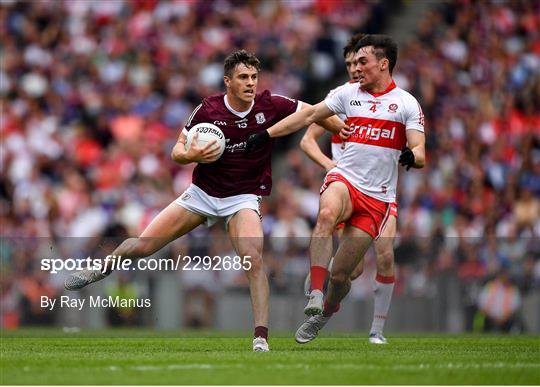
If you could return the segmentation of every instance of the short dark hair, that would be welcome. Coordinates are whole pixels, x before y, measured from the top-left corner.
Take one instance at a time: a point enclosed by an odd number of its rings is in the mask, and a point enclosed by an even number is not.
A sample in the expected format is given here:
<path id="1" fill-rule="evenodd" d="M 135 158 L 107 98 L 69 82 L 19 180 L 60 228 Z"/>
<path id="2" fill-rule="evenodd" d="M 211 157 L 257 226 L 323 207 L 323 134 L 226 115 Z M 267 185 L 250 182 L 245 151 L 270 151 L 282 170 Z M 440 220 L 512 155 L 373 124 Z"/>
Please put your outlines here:
<path id="1" fill-rule="evenodd" d="M 242 64 L 246 65 L 248 67 L 254 67 L 258 71 L 260 71 L 260 61 L 255 55 L 244 50 L 239 50 L 234 52 L 227 56 L 224 62 L 224 75 L 230 77 L 231 77 L 233 72 L 237 65 Z"/>
<path id="2" fill-rule="evenodd" d="M 355 51 L 356 44 L 366 35 L 363 33 L 357 33 L 351 37 L 343 48 L 343 57 L 346 58 L 351 52 L 355 52 L 356 50 Z"/>
<path id="3" fill-rule="evenodd" d="M 397 59 L 398 48 L 396 43 L 391 37 L 386 35 L 373 34 L 364 36 L 355 46 L 355 52 L 359 50 L 363 47 L 370 46 L 374 46 L 374 53 L 377 59 L 387 58 L 389 62 L 389 70 L 391 75 L 395 66 Z"/>

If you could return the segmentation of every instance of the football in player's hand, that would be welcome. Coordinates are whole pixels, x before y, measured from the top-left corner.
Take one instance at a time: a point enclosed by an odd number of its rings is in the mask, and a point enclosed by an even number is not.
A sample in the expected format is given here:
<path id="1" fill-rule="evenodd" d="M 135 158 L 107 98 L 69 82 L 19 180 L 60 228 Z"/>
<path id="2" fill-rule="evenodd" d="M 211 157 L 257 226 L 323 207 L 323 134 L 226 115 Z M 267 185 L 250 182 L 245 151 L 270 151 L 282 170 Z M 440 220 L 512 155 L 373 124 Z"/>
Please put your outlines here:
<path id="1" fill-rule="evenodd" d="M 223 153 L 225 149 L 226 141 L 225 137 L 221 129 L 215 125 L 210 123 L 199 123 L 190 129 L 187 135 L 187 140 L 185 146 L 186 151 L 190 148 L 194 138 L 197 133 L 197 143 L 198 147 L 204 147 L 208 143 L 214 141 L 216 146 L 219 147 L 219 156 L 215 159 L 218 159 Z"/>

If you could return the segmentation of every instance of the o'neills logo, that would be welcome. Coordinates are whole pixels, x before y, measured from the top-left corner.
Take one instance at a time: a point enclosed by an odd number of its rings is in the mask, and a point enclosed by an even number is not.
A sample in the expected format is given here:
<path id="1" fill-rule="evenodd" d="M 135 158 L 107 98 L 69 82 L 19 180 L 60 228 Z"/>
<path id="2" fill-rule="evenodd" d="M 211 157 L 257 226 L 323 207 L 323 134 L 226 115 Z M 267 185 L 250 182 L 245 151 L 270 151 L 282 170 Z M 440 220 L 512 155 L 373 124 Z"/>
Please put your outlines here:
<path id="1" fill-rule="evenodd" d="M 222 131 L 216 129 L 211 127 L 200 127 L 198 128 L 197 129 L 198 133 L 210 133 L 216 135 L 218 138 L 223 139 L 224 137 Z"/>
<path id="2" fill-rule="evenodd" d="M 371 125 L 364 126 L 352 125 L 351 127 L 354 131 L 351 137 L 355 137 L 363 139 L 375 140 L 379 140 L 381 138 L 394 139 L 395 135 L 395 131 L 396 127 L 395 126 L 390 129 L 378 128 Z"/>

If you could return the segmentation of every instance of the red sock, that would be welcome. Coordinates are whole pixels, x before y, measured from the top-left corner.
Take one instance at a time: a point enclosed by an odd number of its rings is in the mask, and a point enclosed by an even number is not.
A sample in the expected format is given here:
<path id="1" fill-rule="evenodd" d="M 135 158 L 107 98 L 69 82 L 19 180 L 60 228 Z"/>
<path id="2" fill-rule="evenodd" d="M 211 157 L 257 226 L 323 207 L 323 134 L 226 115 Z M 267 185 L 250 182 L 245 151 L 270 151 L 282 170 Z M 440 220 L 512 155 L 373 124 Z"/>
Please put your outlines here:
<path id="1" fill-rule="evenodd" d="M 265 339 L 266 340 L 268 340 L 268 328 L 263 326 L 256 326 L 254 332 L 254 338 L 261 337 Z"/>
<path id="2" fill-rule="evenodd" d="M 386 284 L 394 283 L 395 281 L 395 277 L 394 275 L 388 276 L 383 276 L 377 273 L 376 277 L 376 281 L 381 283 Z"/>
<path id="3" fill-rule="evenodd" d="M 324 267 L 320 266 L 311 266 L 310 272 L 311 274 L 311 290 L 319 290 L 322 292 L 324 284 L 324 280 L 325 281 L 328 274 L 328 270 Z"/>
<path id="4" fill-rule="evenodd" d="M 333 315 L 334 313 L 338 312 L 340 308 L 340 304 L 339 303 L 336 305 L 331 305 L 326 301 L 324 302 L 323 315 L 325 317 L 329 317 Z"/>

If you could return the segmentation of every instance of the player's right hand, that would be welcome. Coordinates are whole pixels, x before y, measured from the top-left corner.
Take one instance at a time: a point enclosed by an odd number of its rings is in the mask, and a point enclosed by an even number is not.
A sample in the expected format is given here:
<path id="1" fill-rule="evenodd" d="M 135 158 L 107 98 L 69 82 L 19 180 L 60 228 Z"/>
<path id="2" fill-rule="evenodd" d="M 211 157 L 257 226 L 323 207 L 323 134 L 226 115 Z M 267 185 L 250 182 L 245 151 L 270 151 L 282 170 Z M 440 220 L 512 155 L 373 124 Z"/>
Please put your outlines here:
<path id="1" fill-rule="evenodd" d="M 341 130 L 339 134 L 340 138 L 344 141 L 346 141 L 350 136 L 353 132 L 355 130 L 351 129 L 348 125 L 345 125 Z"/>
<path id="2" fill-rule="evenodd" d="M 202 163 L 210 163 L 215 161 L 219 158 L 220 154 L 220 148 L 216 144 L 216 139 L 210 142 L 201 147 L 198 146 L 198 133 L 196 133 L 193 138 L 191 145 L 187 152 L 186 157 L 193 162 Z"/>

